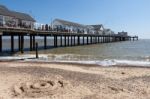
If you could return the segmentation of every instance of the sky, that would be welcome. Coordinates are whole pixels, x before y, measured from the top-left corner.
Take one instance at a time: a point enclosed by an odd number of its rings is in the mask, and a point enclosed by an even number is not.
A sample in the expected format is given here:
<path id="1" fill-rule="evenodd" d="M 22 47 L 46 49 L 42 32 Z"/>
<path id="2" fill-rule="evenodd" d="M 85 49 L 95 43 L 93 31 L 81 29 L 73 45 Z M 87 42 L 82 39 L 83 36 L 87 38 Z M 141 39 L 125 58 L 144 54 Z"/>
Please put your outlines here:
<path id="1" fill-rule="evenodd" d="M 150 0 L 0 0 L 0 5 L 4 5 L 10 9 L 15 11 L 22 12 L 30 14 L 33 18 L 35 18 L 38 23 L 49 23 L 56 18 L 62 19 L 87 25 L 96 24 L 103 24 L 105 28 L 109 28 L 116 32 L 116 33 L 120 31 L 127 31 L 131 36 L 138 35 L 140 39 L 141 38 L 150 39 Z"/>

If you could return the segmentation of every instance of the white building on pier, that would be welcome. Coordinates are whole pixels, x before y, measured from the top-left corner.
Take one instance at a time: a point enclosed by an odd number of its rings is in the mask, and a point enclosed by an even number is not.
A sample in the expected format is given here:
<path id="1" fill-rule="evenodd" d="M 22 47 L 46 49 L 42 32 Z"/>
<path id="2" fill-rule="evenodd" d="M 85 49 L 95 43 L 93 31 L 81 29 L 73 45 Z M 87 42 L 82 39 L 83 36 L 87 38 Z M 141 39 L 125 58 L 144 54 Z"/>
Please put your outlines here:
<path id="1" fill-rule="evenodd" d="M 31 16 L 27 14 L 14 11 L 10 10 L 4 6 L 2 5 L 0 5 L 0 26 L 3 27 L 1 26 L 6 27 L 13 27 L 22 28 L 26 28 L 33 29 L 34 27 L 34 25 L 35 19 L 31 17 Z"/>

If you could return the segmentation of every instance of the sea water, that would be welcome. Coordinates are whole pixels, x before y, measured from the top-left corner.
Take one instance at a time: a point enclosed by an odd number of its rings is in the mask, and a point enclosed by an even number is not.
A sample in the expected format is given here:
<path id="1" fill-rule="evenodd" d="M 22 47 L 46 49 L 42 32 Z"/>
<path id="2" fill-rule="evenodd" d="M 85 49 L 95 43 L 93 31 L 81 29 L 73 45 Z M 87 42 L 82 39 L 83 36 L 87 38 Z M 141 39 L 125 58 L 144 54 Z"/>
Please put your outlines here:
<path id="1" fill-rule="evenodd" d="M 41 47 L 44 45 L 43 39 L 37 38 L 37 40 L 36 40 L 39 44 L 39 56 L 41 56 L 40 60 L 45 61 L 56 62 L 60 62 L 88 64 L 95 64 L 104 66 L 123 65 L 142 66 L 150 66 L 150 40 L 146 39 L 141 39 L 137 41 L 129 41 L 119 42 L 107 43 L 103 43 L 88 45 L 81 46 L 63 47 L 53 48 L 53 41 L 50 37 L 47 41 L 48 41 L 47 44 L 49 47 L 49 48 L 45 50 Z M 25 53 L 22 55 L 21 55 L 17 53 L 13 57 L 18 58 L 22 57 L 23 58 L 29 60 L 33 58 L 31 57 L 35 57 L 35 53 L 33 50 L 32 52 L 28 51 L 29 49 L 29 39 L 26 39 L 25 42 Z M 8 51 L 10 47 L 10 39 L 3 39 L 3 48 L 4 51 Z M 7 59 L 12 57 L 7 56 L 3 53 L 4 54 L 0 54 L 1 55 L 0 60 L 7 58 Z M 16 38 L 15 43 L 15 47 L 17 51 L 17 43 L 18 43 Z"/>

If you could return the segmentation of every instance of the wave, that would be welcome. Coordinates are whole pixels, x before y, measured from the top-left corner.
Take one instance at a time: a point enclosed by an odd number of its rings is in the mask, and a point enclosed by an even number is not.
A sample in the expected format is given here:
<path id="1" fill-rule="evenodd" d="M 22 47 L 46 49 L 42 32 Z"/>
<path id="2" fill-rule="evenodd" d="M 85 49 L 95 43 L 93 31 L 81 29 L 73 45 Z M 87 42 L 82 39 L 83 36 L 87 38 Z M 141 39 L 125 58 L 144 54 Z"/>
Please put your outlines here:
<path id="1" fill-rule="evenodd" d="M 137 61 L 123 60 L 106 60 L 108 59 L 101 61 L 54 61 L 57 62 L 68 63 L 72 63 L 87 64 L 97 65 L 104 66 L 140 66 L 138 67 L 144 66 L 142 67 L 146 66 L 144 67 L 150 66 L 150 62 L 142 61 Z"/>
<path id="2" fill-rule="evenodd" d="M 0 56 L 0 61 L 14 60 L 30 60 L 31 61 L 36 59 L 36 56 L 35 55 L 31 55 L 25 54 L 27 55 L 23 55 L 11 56 Z M 47 55 L 39 55 L 39 59 L 37 60 L 44 60 L 44 61 L 48 59 Z"/>
<path id="3" fill-rule="evenodd" d="M 150 61 L 144 60 L 146 61 L 141 60 L 143 61 L 137 60 L 127 60 L 123 59 L 125 60 L 113 59 L 104 59 L 98 60 L 96 57 L 94 60 L 94 57 L 89 55 L 81 55 L 65 54 L 58 55 L 54 54 L 50 54 L 44 55 L 46 54 L 41 54 L 39 55 L 39 59 L 37 59 L 36 60 L 35 55 L 27 54 L 25 55 L 20 55 L 8 57 L 9 56 L 4 57 L 0 57 L 0 60 L 18 60 L 33 61 L 51 62 L 56 62 L 67 63 L 71 63 L 86 64 L 90 64 L 104 66 L 150 66 Z M 149 56 L 146 56 L 146 58 L 149 58 Z"/>

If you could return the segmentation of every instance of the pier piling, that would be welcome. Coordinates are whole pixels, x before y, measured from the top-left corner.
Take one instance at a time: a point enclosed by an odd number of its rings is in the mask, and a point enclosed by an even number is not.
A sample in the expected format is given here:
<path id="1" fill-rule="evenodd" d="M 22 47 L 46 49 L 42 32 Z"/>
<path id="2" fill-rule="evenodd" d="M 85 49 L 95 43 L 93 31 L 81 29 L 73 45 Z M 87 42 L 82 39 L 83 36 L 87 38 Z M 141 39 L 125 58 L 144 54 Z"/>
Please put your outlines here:
<path id="1" fill-rule="evenodd" d="M 36 41 L 36 58 L 39 58 L 38 51 L 38 43 Z"/>
<path id="2" fill-rule="evenodd" d="M 34 36 L 30 35 L 30 51 L 34 50 L 33 49 L 33 37 Z M 19 41 L 20 41 L 20 40 L 19 39 Z"/>
<path id="3" fill-rule="evenodd" d="M 89 43 L 89 37 L 87 35 L 87 46 Z"/>
<path id="4" fill-rule="evenodd" d="M 35 45 L 35 35 L 33 35 L 33 49 L 34 51 L 36 46 Z"/>
<path id="5" fill-rule="evenodd" d="M 66 48 L 66 36 L 64 36 L 64 45 Z"/>
<path id="6" fill-rule="evenodd" d="M 14 52 L 14 35 L 11 35 L 11 52 Z"/>
<path id="7" fill-rule="evenodd" d="M 47 36 L 45 34 L 44 39 L 44 49 L 47 49 Z"/>
<path id="8" fill-rule="evenodd" d="M 24 35 L 21 35 L 21 53 L 24 53 Z"/>
<path id="9" fill-rule="evenodd" d="M 60 45 L 62 48 L 63 43 L 62 45 L 62 36 L 60 36 Z"/>
<path id="10" fill-rule="evenodd" d="M 71 46 L 73 46 L 73 37 L 71 35 Z"/>
<path id="11" fill-rule="evenodd" d="M 0 52 L 2 52 L 2 35 L 0 35 Z"/>

